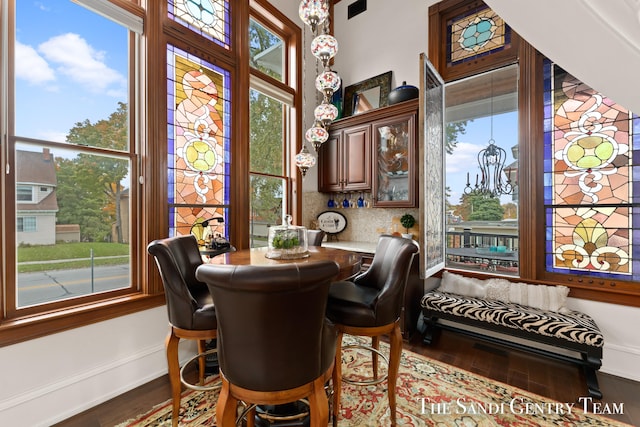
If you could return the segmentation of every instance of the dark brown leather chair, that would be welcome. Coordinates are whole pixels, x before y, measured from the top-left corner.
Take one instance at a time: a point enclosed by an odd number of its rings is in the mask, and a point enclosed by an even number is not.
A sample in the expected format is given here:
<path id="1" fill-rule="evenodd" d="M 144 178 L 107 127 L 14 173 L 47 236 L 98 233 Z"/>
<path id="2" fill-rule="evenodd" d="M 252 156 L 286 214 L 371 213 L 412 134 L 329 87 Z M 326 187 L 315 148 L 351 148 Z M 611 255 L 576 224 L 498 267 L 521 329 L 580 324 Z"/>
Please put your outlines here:
<path id="1" fill-rule="evenodd" d="M 326 234 L 323 230 L 307 230 L 307 242 L 308 246 L 321 246 L 324 238 Z"/>
<path id="2" fill-rule="evenodd" d="M 338 331 L 335 370 L 337 379 L 334 384 L 335 402 L 333 409 L 334 422 L 338 419 L 341 388 L 341 381 L 359 383 L 342 378 L 341 365 L 342 338 L 343 334 L 372 337 L 372 346 L 366 348 L 372 351 L 374 379 L 360 383 L 368 385 L 375 384 L 385 380 L 377 376 L 378 355 L 388 361 L 388 397 L 391 414 L 391 422 L 395 427 L 396 419 L 396 398 L 395 393 L 397 377 L 402 349 L 402 340 L 400 326 L 400 317 L 403 305 L 403 298 L 408 276 L 414 255 L 418 252 L 418 246 L 413 240 L 387 235 L 381 235 L 377 244 L 375 254 L 369 269 L 356 277 L 351 281 L 339 281 L 332 284 L 327 305 L 327 317 L 336 324 Z M 381 335 L 390 335 L 390 352 L 388 360 L 379 350 L 379 340 Z"/>
<path id="3" fill-rule="evenodd" d="M 178 356 L 178 346 L 180 339 L 186 339 L 197 340 L 198 344 L 199 380 L 201 385 L 204 379 L 205 367 L 206 340 L 215 339 L 217 335 L 217 319 L 212 297 L 207 286 L 195 278 L 196 268 L 203 263 L 196 239 L 193 235 L 187 235 L 152 241 L 146 249 L 154 258 L 162 279 L 164 288 L 170 328 L 165 343 L 169 377 L 171 385 L 173 403 L 172 414 L 172 426 L 178 426 L 181 391 L 181 375 Z"/>
<path id="4" fill-rule="evenodd" d="M 327 297 L 330 284 L 339 271 L 338 265 L 330 260 L 317 262 L 291 263 L 273 266 L 241 266 L 204 264 L 197 269 L 196 277 L 207 284 L 216 302 L 218 323 L 218 353 L 222 383 L 222 387 L 217 405 L 216 419 L 218 427 L 234 426 L 236 422 L 237 402 L 242 401 L 248 404 L 279 405 L 307 398 L 309 403 L 310 426 L 327 427 L 329 411 L 325 385 L 333 373 L 337 335 L 334 327 L 325 317 Z M 251 411 L 247 419 L 248 426 L 254 422 L 255 412 Z"/>

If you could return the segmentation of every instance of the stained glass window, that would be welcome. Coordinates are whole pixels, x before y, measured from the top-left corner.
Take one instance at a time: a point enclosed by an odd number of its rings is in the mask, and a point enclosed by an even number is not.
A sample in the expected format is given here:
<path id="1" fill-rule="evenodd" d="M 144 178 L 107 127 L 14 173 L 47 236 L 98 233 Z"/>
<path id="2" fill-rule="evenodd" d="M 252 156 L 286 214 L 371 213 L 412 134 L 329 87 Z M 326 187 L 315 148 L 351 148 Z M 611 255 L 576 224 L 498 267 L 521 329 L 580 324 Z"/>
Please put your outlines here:
<path id="1" fill-rule="evenodd" d="M 640 251 L 634 242 L 640 241 L 639 189 L 633 183 L 638 180 L 638 166 L 633 163 L 633 155 L 640 146 L 640 119 L 622 106 L 584 84 L 556 65 L 548 61 L 545 65 L 545 132 L 544 139 L 545 161 L 544 192 L 546 227 L 546 266 L 548 271 L 561 273 L 586 274 L 597 277 L 626 280 L 640 280 Z"/>
<path id="2" fill-rule="evenodd" d="M 230 160 L 230 75 L 228 71 L 202 60 L 175 47 L 169 45 L 167 54 L 168 76 L 167 86 L 168 100 L 168 194 L 170 221 L 170 235 L 189 234 L 192 225 L 198 221 L 222 216 L 228 228 L 227 213 L 230 195 L 229 186 Z M 213 230 L 226 236 L 226 230 Z"/>
<path id="3" fill-rule="evenodd" d="M 169 18 L 180 24 L 228 49 L 230 48 L 230 22 L 229 1 L 225 0 L 168 0 L 168 12 Z"/>
<path id="4" fill-rule="evenodd" d="M 447 65 L 449 66 L 475 59 L 475 58 L 502 50 L 510 43 L 511 30 L 499 16 L 488 7 L 484 7 L 454 18 L 447 23 Z"/>

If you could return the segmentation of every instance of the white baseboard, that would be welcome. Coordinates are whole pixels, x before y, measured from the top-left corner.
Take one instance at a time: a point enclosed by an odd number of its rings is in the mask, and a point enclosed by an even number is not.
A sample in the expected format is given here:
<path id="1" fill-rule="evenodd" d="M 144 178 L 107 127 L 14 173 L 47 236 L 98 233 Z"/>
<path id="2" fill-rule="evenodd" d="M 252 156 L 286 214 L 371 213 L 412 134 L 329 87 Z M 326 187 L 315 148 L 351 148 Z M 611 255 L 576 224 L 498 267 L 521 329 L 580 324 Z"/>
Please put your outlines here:
<path id="1" fill-rule="evenodd" d="M 640 366 L 640 349 L 638 348 L 627 347 L 615 344 L 605 344 L 604 349 L 603 365 L 600 371 L 605 373 L 640 382 L 640 370 L 638 370 L 638 366 Z"/>

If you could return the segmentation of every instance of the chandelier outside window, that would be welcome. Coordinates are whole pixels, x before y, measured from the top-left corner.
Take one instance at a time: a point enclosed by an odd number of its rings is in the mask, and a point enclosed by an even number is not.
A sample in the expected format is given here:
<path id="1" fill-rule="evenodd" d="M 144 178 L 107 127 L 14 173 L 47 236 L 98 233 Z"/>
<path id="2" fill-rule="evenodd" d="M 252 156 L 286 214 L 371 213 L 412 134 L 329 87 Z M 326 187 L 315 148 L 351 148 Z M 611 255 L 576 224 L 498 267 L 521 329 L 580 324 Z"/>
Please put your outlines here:
<path id="1" fill-rule="evenodd" d="M 502 195 L 508 195 L 513 193 L 514 187 L 513 181 L 516 177 L 517 169 L 512 167 L 505 169 L 506 151 L 502 148 L 496 145 L 493 136 L 493 76 L 491 82 L 490 132 L 490 137 L 487 147 L 479 151 L 477 158 L 480 171 L 480 177 L 476 175 L 475 182 L 475 186 L 471 185 L 469 174 L 467 171 L 467 179 L 463 194 L 481 195 L 485 197 L 499 197 Z"/>
<path id="2" fill-rule="evenodd" d="M 312 54 L 322 64 L 323 70 L 315 80 L 315 88 L 322 93 L 323 97 L 321 104 L 314 109 L 314 125 L 305 132 L 305 141 L 301 150 L 295 157 L 296 164 L 304 177 L 309 168 L 317 164 L 314 156 L 306 147 L 306 142 L 311 143 L 317 153 L 321 146 L 329 137 L 328 127 L 338 116 L 338 109 L 331 102 L 332 95 L 341 87 L 341 77 L 330 68 L 330 61 L 336 54 L 338 50 L 338 43 L 335 37 L 329 34 L 329 0 L 301 0 L 299 8 L 299 16 L 304 23 L 309 25 L 314 36 L 310 46 Z"/>

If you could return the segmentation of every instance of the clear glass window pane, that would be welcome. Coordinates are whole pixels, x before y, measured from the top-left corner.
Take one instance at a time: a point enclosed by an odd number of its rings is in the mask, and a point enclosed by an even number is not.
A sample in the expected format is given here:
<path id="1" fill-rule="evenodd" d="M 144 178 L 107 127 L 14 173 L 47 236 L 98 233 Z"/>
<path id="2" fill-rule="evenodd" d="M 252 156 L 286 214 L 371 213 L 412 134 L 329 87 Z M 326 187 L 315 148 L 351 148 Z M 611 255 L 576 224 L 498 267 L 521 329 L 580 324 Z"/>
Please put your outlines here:
<path id="1" fill-rule="evenodd" d="M 251 247 L 258 247 L 267 246 L 268 234 L 268 227 L 282 224 L 282 219 L 285 213 L 286 200 L 285 196 L 287 190 L 285 178 L 263 176 L 252 174 L 250 177 L 250 243 Z"/>
<path id="2" fill-rule="evenodd" d="M 47 8 L 37 2 L 16 1 L 15 80 L 15 135 L 43 140 L 127 150 L 129 141 L 114 134 L 107 136 L 95 133 L 75 134 L 71 131 L 89 122 L 97 125 L 110 120 L 110 116 L 125 111 L 128 103 L 129 47 L 129 33 L 128 29 L 73 2 L 65 1 L 47 2 Z M 125 127 L 112 132 L 125 132 L 129 128 Z"/>
<path id="3" fill-rule="evenodd" d="M 36 217 L 16 217 L 17 231 L 20 232 L 33 232 L 37 231 L 37 222 Z"/>
<path id="4" fill-rule="evenodd" d="M 282 39 L 251 18 L 249 30 L 250 62 L 251 67 L 264 73 L 280 81 L 284 81 L 284 73 L 283 73 L 285 61 L 284 43 Z"/>
<path id="5" fill-rule="evenodd" d="M 17 282 L 18 308 L 117 289 L 129 287 L 131 283 L 130 272 L 130 233 L 129 220 L 131 208 L 129 194 L 131 186 L 131 166 L 128 158 L 92 154 L 78 150 L 18 144 L 17 152 L 16 177 L 18 186 L 24 186 L 25 182 L 37 183 L 36 188 L 51 187 L 52 191 L 43 192 L 46 196 L 26 206 L 20 203 L 16 204 Z"/>
<path id="6" fill-rule="evenodd" d="M 250 171 L 274 175 L 283 175 L 284 166 L 283 161 L 285 153 L 284 130 L 285 104 L 267 96 L 251 88 L 250 93 Z"/>
<path id="7" fill-rule="evenodd" d="M 19 202 L 32 202 L 33 200 L 33 189 L 31 186 L 19 185 L 17 186 L 16 195 L 16 200 Z"/>
<path id="8" fill-rule="evenodd" d="M 512 66 L 448 84 L 446 88 L 446 175 L 447 267 L 474 270 L 497 272 L 510 275 L 518 275 L 518 256 L 519 242 L 517 174 L 518 138 L 517 66 Z M 484 156 L 494 143 L 498 154 Z M 500 164 L 503 168 L 501 172 L 495 166 Z M 499 183 L 500 179 L 503 185 L 502 190 Z"/>

